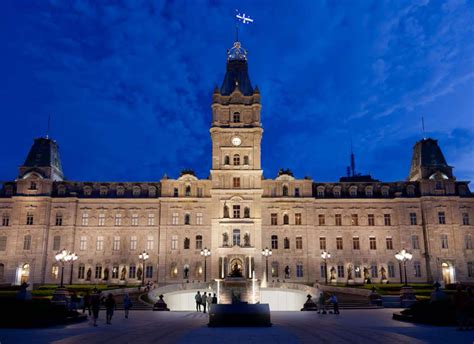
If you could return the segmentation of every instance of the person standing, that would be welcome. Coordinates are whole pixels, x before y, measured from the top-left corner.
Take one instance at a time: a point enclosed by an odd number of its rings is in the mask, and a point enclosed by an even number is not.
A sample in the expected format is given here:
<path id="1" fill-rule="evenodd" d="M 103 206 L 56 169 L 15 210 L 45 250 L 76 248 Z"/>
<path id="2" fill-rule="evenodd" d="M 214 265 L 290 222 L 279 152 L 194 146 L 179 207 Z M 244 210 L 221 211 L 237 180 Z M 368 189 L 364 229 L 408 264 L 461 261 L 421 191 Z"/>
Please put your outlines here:
<path id="1" fill-rule="evenodd" d="M 325 305 L 325 301 L 324 294 L 322 293 L 320 293 L 320 296 L 318 300 L 319 307 L 318 310 L 318 314 L 327 314 L 326 312 Z"/>
<path id="2" fill-rule="evenodd" d="M 111 320 L 115 309 L 116 307 L 116 303 L 114 298 L 112 294 L 110 292 L 105 302 L 106 312 L 106 316 L 107 324 L 111 324 Z"/>
<path id="3" fill-rule="evenodd" d="M 333 305 L 334 314 L 339 314 L 339 309 L 337 296 L 334 294 L 330 297 L 330 301 Z"/>
<path id="4" fill-rule="evenodd" d="M 213 296 L 212 298 L 211 294 L 210 292 L 207 298 L 207 305 L 208 307 L 207 308 L 209 313 L 211 311 L 211 307 L 213 300 Z"/>
<path id="5" fill-rule="evenodd" d="M 85 295 L 84 294 L 83 303 L 83 315 L 85 312 L 87 308 L 88 311 L 88 315 L 91 316 L 91 298 L 90 291 L 87 291 Z"/>
<path id="6" fill-rule="evenodd" d="M 95 327 L 99 326 L 97 324 L 97 321 L 99 316 L 100 304 L 101 302 L 100 293 L 95 287 L 93 290 L 93 293 L 91 297 L 91 304 L 93 320 L 93 326 Z"/>
<path id="7" fill-rule="evenodd" d="M 201 311 L 201 308 L 202 298 L 199 290 L 195 296 L 196 306 L 196 311 Z"/>
<path id="8" fill-rule="evenodd" d="M 207 298 L 207 294 L 208 293 L 204 292 L 201 298 L 201 302 L 203 307 L 203 313 L 206 313 L 207 302 L 208 296 Z"/>
<path id="9" fill-rule="evenodd" d="M 214 293 L 212 299 L 212 304 L 217 304 L 217 298 L 216 293 Z"/>
<path id="10" fill-rule="evenodd" d="M 128 293 L 126 293 L 124 297 L 123 304 L 124 304 L 124 308 L 125 318 L 128 319 L 129 311 L 133 304 L 132 303 Z"/>

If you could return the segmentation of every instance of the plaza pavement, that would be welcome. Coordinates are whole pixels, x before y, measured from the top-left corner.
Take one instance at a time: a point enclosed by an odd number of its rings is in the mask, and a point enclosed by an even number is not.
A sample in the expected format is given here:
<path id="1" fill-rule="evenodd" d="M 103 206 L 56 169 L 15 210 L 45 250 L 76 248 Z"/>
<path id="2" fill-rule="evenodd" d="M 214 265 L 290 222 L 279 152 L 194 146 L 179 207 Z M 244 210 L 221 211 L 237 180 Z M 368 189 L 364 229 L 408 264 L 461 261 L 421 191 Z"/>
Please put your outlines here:
<path id="1" fill-rule="evenodd" d="M 43 343 L 72 344 L 145 343 L 223 343 L 227 344 L 248 343 L 283 343 L 287 344 L 298 343 L 382 343 L 386 344 L 399 343 L 474 343 L 474 331 L 461 332 L 452 327 L 435 327 L 401 322 L 390 319 L 394 309 L 380 309 L 376 310 L 345 310 L 339 315 L 319 315 L 313 312 L 272 312 L 272 328 L 207 328 L 207 315 L 201 313 L 185 312 L 169 312 L 131 311 L 129 319 L 124 319 L 122 311 L 116 311 L 111 325 L 105 325 L 105 312 L 101 312 L 98 327 L 92 327 L 89 322 L 45 329 L 0 329 L 0 344 Z"/>

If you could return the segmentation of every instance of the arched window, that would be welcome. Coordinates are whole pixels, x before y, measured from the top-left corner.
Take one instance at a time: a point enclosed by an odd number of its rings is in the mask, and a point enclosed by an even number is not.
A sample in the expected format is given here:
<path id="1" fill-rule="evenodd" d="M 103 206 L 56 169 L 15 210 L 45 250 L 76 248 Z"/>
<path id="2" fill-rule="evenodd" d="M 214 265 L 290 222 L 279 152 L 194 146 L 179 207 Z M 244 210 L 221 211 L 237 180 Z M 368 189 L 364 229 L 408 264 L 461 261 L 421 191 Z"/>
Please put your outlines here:
<path id="1" fill-rule="evenodd" d="M 57 264 L 53 264 L 52 267 L 51 273 L 51 277 L 54 279 L 57 279 L 59 275 L 59 268 Z"/>
<path id="2" fill-rule="evenodd" d="M 198 278 L 202 277 L 203 273 L 203 269 L 202 264 L 201 262 L 197 262 L 195 266 L 195 277 Z"/>
<path id="3" fill-rule="evenodd" d="M 249 157 L 248 156 L 244 156 L 244 160 L 242 161 L 244 161 L 244 165 L 249 165 Z"/>
<path id="4" fill-rule="evenodd" d="M 233 157 L 233 164 L 236 165 L 240 165 L 240 156 L 237 154 L 236 153 Z"/>
<path id="5" fill-rule="evenodd" d="M 230 160 L 229 156 L 226 155 L 224 158 L 224 163 L 225 165 L 229 165 L 230 164 Z"/>
<path id="6" fill-rule="evenodd" d="M 279 263 L 275 261 L 273 261 L 271 265 L 271 273 L 272 277 L 277 278 L 279 277 Z"/>
<path id="7" fill-rule="evenodd" d="M 202 249 L 203 239 L 202 240 L 202 235 L 197 235 L 196 238 L 196 243 L 195 241 L 196 247 L 196 249 Z"/>
<path id="8" fill-rule="evenodd" d="M 170 266 L 170 277 L 173 278 L 177 278 L 178 274 L 178 268 L 176 263 L 174 261 Z"/>
<path id="9" fill-rule="evenodd" d="M 276 235 L 272 235 L 271 238 L 271 248 L 274 249 L 278 249 L 278 236 Z"/>
<path id="10" fill-rule="evenodd" d="M 114 265 L 112 269 L 112 279 L 118 279 L 119 277 L 119 267 L 120 266 Z"/>
<path id="11" fill-rule="evenodd" d="M 287 197 L 288 195 L 288 186 L 284 185 L 282 191 L 284 197 Z"/>
<path id="12" fill-rule="evenodd" d="M 141 188 L 138 186 L 134 186 L 132 190 L 132 193 L 134 197 L 136 197 L 140 196 L 141 192 Z"/>
<path id="13" fill-rule="evenodd" d="M 80 265 L 79 263 L 78 272 L 78 279 L 84 279 L 85 277 L 85 265 L 81 263 Z"/>
<path id="14" fill-rule="evenodd" d="M 190 240 L 189 238 L 185 238 L 184 241 L 184 249 L 189 249 L 190 247 Z"/>
<path id="15" fill-rule="evenodd" d="M 302 278 L 304 276 L 303 271 L 303 264 L 300 262 L 299 261 L 296 265 L 296 277 L 298 278 Z"/>
<path id="16" fill-rule="evenodd" d="M 289 216 L 288 214 L 284 214 L 283 217 L 283 223 L 284 225 L 288 225 L 289 223 Z"/>
<path id="17" fill-rule="evenodd" d="M 125 191 L 125 188 L 122 186 L 118 186 L 116 190 L 117 197 L 118 196 L 123 196 Z"/>
<path id="18" fill-rule="evenodd" d="M 387 265 L 388 275 L 389 278 L 394 278 L 395 276 L 395 266 L 393 262 L 389 262 Z"/>
<path id="19" fill-rule="evenodd" d="M 245 207 L 244 210 L 244 218 L 250 218 L 250 209 L 249 207 Z"/>
<path id="20" fill-rule="evenodd" d="M 240 121 L 240 113 L 238 112 L 234 112 L 233 115 L 233 122 L 235 123 L 239 123 Z"/>
<path id="21" fill-rule="evenodd" d="M 184 224 L 186 225 L 190 225 L 190 214 L 186 213 L 188 214 L 185 214 L 184 220 Z"/>
<path id="22" fill-rule="evenodd" d="M 175 187 L 173 191 L 173 195 L 174 197 L 178 197 L 179 195 L 179 193 L 178 188 Z"/>
<path id="23" fill-rule="evenodd" d="M 290 241 L 288 237 L 285 237 L 284 240 L 284 249 L 290 249 Z"/>
<path id="24" fill-rule="evenodd" d="M 187 197 L 191 196 L 191 186 L 187 185 L 185 189 L 185 196 L 189 196 Z"/>
<path id="25" fill-rule="evenodd" d="M 31 181 L 30 184 L 29 190 L 37 190 L 37 185 L 35 181 Z"/>
<path id="26" fill-rule="evenodd" d="M 240 246 L 240 230 L 238 229 L 234 229 L 233 232 L 233 246 Z"/>

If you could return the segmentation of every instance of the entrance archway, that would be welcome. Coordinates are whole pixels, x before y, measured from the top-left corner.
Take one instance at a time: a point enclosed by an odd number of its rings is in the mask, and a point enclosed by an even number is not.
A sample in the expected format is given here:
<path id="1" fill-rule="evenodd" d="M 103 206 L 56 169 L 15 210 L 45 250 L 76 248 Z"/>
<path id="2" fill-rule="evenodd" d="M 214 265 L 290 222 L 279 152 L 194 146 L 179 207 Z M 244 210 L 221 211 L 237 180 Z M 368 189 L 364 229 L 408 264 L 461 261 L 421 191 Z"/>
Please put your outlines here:
<path id="1" fill-rule="evenodd" d="M 454 283 L 454 268 L 450 263 L 444 262 L 441 265 L 443 282 L 444 282 L 445 285 L 449 284 Z"/>
<path id="2" fill-rule="evenodd" d="M 28 283 L 30 271 L 30 266 L 28 263 L 24 263 L 21 269 L 20 276 L 20 284 L 24 283 Z"/>

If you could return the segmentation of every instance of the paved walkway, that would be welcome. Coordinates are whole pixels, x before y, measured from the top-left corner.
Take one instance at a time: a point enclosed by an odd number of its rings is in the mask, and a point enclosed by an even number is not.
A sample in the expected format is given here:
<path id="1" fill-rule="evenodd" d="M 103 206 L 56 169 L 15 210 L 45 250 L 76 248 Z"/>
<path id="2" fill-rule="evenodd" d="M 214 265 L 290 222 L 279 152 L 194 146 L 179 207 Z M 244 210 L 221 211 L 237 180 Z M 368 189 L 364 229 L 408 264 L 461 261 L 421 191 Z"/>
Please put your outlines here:
<path id="1" fill-rule="evenodd" d="M 54 328 L 21 330 L 15 329 L 0 329 L 0 344 L 34 343 L 38 344 L 47 343 L 76 344 L 139 343 L 224 343 L 228 344 L 241 343 L 283 343 L 287 344 L 298 343 L 382 343 L 386 344 L 397 343 L 474 343 L 474 331 L 460 332 L 451 327 L 436 327 L 400 322 L 391 319 L 392 310 L 388 309 L 378 310 L 346 310 L 340 315 L 321 315 L 311 312 L 272 312 L 273 327 L 267 328 L 207 328 L 207 316 L 201 313 L 173 312 L 131 311 L 129 319 L 124 319 L 122 311 L 117 311 L 111 325 L 105 325 L 105 312 L 100 313 L 99 327 L 92 327 L 89 322 Z"/>

